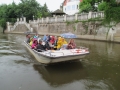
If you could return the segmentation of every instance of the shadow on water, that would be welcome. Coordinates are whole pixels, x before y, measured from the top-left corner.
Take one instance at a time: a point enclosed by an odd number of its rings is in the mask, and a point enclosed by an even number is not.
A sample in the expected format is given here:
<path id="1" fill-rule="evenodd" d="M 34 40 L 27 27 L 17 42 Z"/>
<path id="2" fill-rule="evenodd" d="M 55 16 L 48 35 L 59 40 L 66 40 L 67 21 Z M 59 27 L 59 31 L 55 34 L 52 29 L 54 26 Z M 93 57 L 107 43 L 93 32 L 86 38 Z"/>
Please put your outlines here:
<path id="1" fill-rule="evenodd" d="M 82 65 L 81 62 L 66 62 L 64 63 L 59 63 L 51 65 L 45 66 L 41 65 L 43 66 L 37 65 L 33 65 L 34 69 L 39 72 L 42 77 L 46 82 L 52 86 L 59 86 L 65 84 L 72 83 L 74 81 L 78 81 L 78 80 L 86 78 L 87 74 Z"/>

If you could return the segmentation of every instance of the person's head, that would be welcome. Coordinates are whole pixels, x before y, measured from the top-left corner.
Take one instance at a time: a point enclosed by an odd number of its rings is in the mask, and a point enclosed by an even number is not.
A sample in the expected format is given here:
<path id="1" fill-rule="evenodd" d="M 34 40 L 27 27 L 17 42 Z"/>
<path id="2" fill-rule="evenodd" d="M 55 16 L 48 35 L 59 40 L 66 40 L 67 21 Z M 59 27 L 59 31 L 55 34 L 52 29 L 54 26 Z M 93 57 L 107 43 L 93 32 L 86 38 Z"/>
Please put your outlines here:
<path id="1" fill-rule="evenodd" d="M 34 39 L 33 42 L 34 44 L 38 44 L 38 43 L 37 39 Z"/>
<path id="2" fill-rule="evenodd" d="M 58 40 L 58 36 L 54 36 L 55 40 Z"/>
<path id="3" fill-rule="evenodd" d="M 65 40 L 62 36 L 62 40 L 64 43 Z"/>
<path id="4" fill-rule="evenodd" d="M 58 40 L 61 40 L 61 37 L 58 37 Z"/>
<path id="5" fill-rule="evenodd" d="M 32 37 L 31 36 L 30 41 L 33 41 L 34 38 Z"/>
<path id="6" fill-rule="evenodd" d="M 74 39 L 70 39 L 70 43 L 74 43 Z"/>
<path id="7" fill-rule="evenodd" d="M 30 34 L 27 34 L 26 37 L 29 38 L 30 38 Z"/>
<path id="8" fill-rule="evenodd" d="M 39 40 L 39 44 L 42 44 L 42 40 Z"/>

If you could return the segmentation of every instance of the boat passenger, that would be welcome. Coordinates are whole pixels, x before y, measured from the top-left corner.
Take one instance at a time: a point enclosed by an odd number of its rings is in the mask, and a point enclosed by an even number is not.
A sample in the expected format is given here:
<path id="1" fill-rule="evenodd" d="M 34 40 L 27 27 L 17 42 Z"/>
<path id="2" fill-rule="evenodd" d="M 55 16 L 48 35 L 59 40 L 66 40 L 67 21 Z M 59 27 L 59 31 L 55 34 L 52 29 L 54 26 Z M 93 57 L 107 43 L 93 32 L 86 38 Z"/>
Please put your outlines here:
<path id="1" fill-rule="evenodd" d="M 26 43 L 30 43 L 30 38 L 31 38 L 30 34 L 27 34 L 26 37 Z"/>
<path id="2" fill-rule="evenodd" d="M 48 42 L 50 48 L 48 49 L 53 50 L 54 48 L 54 44 L 53 44 L 50 42 Z"/>
<path id="3" fill-rule="evenodd" d="M 47 50 L 46 46 L 42 44 L 42 40 L 39 40 L 39 42 L 36 48 L 37 51 L 39 52 L 46 51 Z"/>
<path id="4" fill-rule="evenodd" d="M 50 43 L 53 45 L 55 41 L 55 37 L 54 36 L 50 36 Z"/>
<path id="5" fill-rule="evenodd" d="M 57 46 L 57 50 L 59 50 L 61 48 L 62 44 L 62 38 L 60 37 L 58 37 Z"/>
<path id="6" fill-rule="evenodd" d="M 36 33 L 33 38 L 37 38 L 35 39 L 39 38 L 38 34 Z"/>
<path id="7" fill-rule="evenodd" d="M 33 42 L 34 38 L 32 37 L 31 36 L 29 45 L 31 46 Z"/>
<path id="8" fill-rule="evenodd" d="M 31 47 L 32 49 L 36 49 L 36 48 L 38 44 L 38 43 L 37 39 L 34 39 L 32 44 Z"/>
<path id="9" fill-rule="evenodd" d="M 55 36 L 54 46 L 54 50 L 57 50 L 57 44 L 58 38 L 59 37 Z"/>
<path id="10" fill-rule="evenodd" d="M 43 40 L 39 37 L 37 40 L 39 44 L 39 40 Z"/>
<path id="11" fill-rule="evenodd" d="M 48 34 L 43 36 L 43 41 L 46 42 L 48 41 Z"/>
<path id="12" fill-rule="evenodd" d="M 67 46 L 67 49 L 75 49 L 76 47 L 76 43 L 75 45 L 74 39 L 70 39 L 70 40 Z"/>
<path id="13" fill-rule="evenodd" d="M 49 36 L 48 34 L 47 41 L 48 42 L 50 42 L 51 38 L 50 34 Z"/>
<path id="14" fill-rule="evenodd" d="M 62 44 L 61 49 L 67 49 L 68 44 L 66 40 L 62 37 Z"/>
<path id="15" fill-rule="evenodd" d="M 45 42 L 44 46 L 49 50 L 51 49 L 50 44 L 50 42 Z"/>

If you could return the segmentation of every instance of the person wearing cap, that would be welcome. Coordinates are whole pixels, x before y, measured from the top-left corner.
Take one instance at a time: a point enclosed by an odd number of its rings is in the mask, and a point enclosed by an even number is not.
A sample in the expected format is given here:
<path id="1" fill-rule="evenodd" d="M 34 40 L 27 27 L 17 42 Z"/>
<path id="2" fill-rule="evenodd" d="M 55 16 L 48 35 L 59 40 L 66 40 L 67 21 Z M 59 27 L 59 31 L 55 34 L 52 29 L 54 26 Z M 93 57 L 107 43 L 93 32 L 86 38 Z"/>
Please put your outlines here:
<path id="1" fill-rule="evenodd" d="M 47 50 L 46 46 L 42 44 L 42 40 L 39 40 L 39 42 L 36 48 L 38 52 L 46 51 Z"/>
<path id="2" fill-rule="evenodd" d="M 30 38 L 31 38 L 30 34 L 27 34 L 26 37 L 26 43 L 30 43 Z"/>

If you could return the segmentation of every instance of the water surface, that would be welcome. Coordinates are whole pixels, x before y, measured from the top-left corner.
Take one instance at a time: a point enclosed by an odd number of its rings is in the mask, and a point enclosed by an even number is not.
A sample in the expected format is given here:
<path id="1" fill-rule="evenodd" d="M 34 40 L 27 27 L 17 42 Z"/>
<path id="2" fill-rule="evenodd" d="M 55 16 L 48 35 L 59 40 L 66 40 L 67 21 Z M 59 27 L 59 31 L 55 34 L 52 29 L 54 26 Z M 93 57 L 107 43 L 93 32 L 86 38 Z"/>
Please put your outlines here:
<path id="1" fill-rule="evenodd" d="M 119 86 L 120 80 L 120 49 L 119 51 L 120 44 L 101 42 L 94 41 L 76 40 L 77 46 L 84 46 L 89 48 L 90 52 L 90 54 L 85 57 L 85 58 L 75 62 L 69 62 L 59 63 L 51 65 L 44 65 L 38 64 L 35 60 L 35 59 L 28 51 L 24 46 L 23 40 L 25 39 L 25 35 L 5 34 L 0 34 L 0 90 L 120 90 L 120 84 Z"/>

